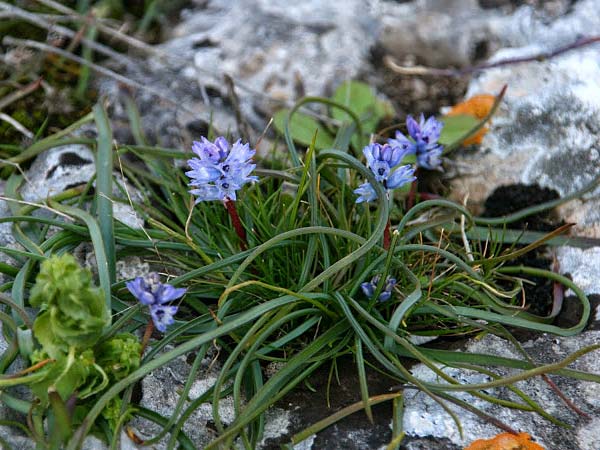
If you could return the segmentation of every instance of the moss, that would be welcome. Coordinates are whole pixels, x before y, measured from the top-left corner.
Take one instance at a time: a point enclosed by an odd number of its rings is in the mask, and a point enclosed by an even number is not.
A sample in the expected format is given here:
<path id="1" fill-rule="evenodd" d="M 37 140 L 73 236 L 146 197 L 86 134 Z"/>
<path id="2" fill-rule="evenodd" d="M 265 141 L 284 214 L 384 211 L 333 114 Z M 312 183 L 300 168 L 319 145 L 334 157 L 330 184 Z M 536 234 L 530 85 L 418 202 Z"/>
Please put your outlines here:
<path id="1" fill-rule="evenodd" d="M 61 102 L 66 101 L 70 105 L 62 104 L 65 108 L 61 111 L 54 111 L 48 106 L 55 104 L 52 99 L 47 98 L 43 89 L 39 89 L 25 97 L 9 105 L 3 112 L 11 117 L 35 134 L 44 126 L 39 139 L 54 133 L 58 129 L 63 129 L 88 113 L 96 100 L 95 92 L 90 91 L 84 100 L 76 99 L 72 87 L 59 83 L 53 85 Z M 23 134 L 15 129 L 12 125 L 4 121 L 0 121 L 0 140 L 2 144 L 15 145 L 21 145 L 24 140 Z M 10 155 L 0 153 L 4 159 Z"/>

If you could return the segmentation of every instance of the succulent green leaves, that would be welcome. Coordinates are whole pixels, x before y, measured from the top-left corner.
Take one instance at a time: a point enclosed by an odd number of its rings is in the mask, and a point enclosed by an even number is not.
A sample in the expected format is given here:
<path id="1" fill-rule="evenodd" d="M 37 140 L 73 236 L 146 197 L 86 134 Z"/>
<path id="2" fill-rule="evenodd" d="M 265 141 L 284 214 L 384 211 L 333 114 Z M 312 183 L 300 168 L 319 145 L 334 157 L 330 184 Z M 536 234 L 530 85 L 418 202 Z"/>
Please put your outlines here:
<path id="1" fill-rule="evenodd" d="M 70 347 L 80 348 L 87 348 L 94 345 L 100 338 L 104 329 L 109 323 L 109 311 L 107 311 L 102 290 L 93 285 L 91 272 L 79 266 L 73 256 L 67 254 L 60 256 L 54 256 L 42 263 L 40 272 L 31 291 L 30 304 L 42 310 L 36 319 L 33 327 L 34 335 L 49 356 L 56 359 L 67 353 Z"/>

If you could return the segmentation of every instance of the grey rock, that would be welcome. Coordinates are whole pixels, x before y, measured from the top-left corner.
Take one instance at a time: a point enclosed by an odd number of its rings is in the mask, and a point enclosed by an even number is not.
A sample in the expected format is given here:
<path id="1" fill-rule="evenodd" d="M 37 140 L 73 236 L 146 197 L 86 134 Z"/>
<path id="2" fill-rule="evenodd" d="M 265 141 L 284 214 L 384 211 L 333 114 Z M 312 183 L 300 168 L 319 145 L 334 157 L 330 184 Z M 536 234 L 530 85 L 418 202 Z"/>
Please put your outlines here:
<path id="1" fill-rule="evenodd" d="M 317 436 L 313 434 L 306 439 L 297 444 L 292 448 L 295 450 L 311 450 L 313 444 L 316 437 Z"/>
<path id="2" fill-rule="evenodd" d="M 453 181 L 453 197 L 460 201 L 468 194 L 474 210 L 498 187 L 517 183 L 535 184 L 556 190 L 561 196 L 566 196 L 586 186 L 600 174 L 600 60 L 599 45 L 573 51 L 549 60 L 506 66 L 486 71 L 474 77 L 470 84 L 466 97 L 482 93 L 498 93 L 504 84 L 509 86 L 505 98 L 479 150 L 465 150 L 454 159 L 453 171 L 460 176 Z M 550 424 L 539 416 L 493 406 L 461 394 L 461 398 L 514 428 L 529 433 L 546 448 L 559 448 L 563 450 L 597 450 L 600 432 L 567 408 L 540 378 L 520 383 L 516 386 L 541 403 L 546 412 L 574 427 L 573 430 L 564 430 Z M 468 414 L 461 414 L 465 435 L 462 439 L 436 404 L 417 393 L 411 401 L 410 425 L 414 436 L 449 438 L 453 444 L 461 446 L 478 438 L 490 437 L 498 432 L 494 427 Z M 498 51 L 489 61 L 529 56 L 565 43 L 579 36 L 571 31 L 586 20 L 597 21 L 599 9 L 590 10 L 591 2 L 577 2 L 572 13 L 546 26 L 534 25 L 517 43 L 526 46 Z M 588 295 L 600 293 L 597 270 L 600 263 L 598 247 L 587 249 L 560 247 L 556 251 L 561 273 L 566 274 Z M 572 233 L 591 237 L 600 237 L 599 189 L 595 188 L 581 200 L 572 201 L 558 209 L 558 213 L 564 221 L 578 223 Z M 597 342 L 597 331 L 589 331 L 577 336 L 562 339 L 545 335 L 524 345 L 539 364 L 553 362 L 584 346 Z M 597 384 L 552 377 L 566 396 L 596 420 L 599 414 Z M 496 338 L 487 337 L 481 342 L 474 341 L 467 347 L 471 351 L 484 351 L 515 358 L 508 344 Z M 581 359 L 575 366 L 598 374 L 598 358 L 595 353 Z M 425 421 L 437 421 L 441 426 L 429 431 L 420 429 L 416 417 L 426 409 Z M 464 370 L 448 369 L 448 373 L 477 382 L 479 375 Z M 490 391 L 501 398 L 516 399 L 505 388 Z M 571 30 L 543 41 L 543 34 L 559 29 Z M 433 379 L 424 367 L 418 366 L 419 374 Z M 598 311 L 593 311 L 592 320 L 598 322 Z M 514 372 L 504 370 L 496 373 L 506 376 Z M 415 399 L 424 403 L 420 409 Z"/>
<path id="3" fill-rule="evenodd" d="M 270 113 L 274 105 L 279 107 L 304 95 L 322 95 L 343 80 L 355 76 L 364 66 L 377 34 L 377 23 L 372 6 L 374 1 L 352 0 L 341 2 L 324 2 L 317 0 L 299 2 L 256 0 L 212 0 L 200 12 L 192 13 L 173 30 L 173 38 L 161 46 L 165 52 L 188 58 L 189 64 L 184 71 L 203 85 L 225 94 L 222 74 L 226 73 L 239 80 L 239 86 L 252 96 L 265 100 L 257 106 Z M 241 100 L 242 111 L 250 118 L 256 115 L 254 109 L 257 105 L 247 94 Z M 269 103 L 272 98 L 276 104 Z"/>
<path id="4" fill-rule="evenodd" d="M 186 357 L 182 356 L 148 374 L 142 381 L 142 394 L 141 405 L 158 413 L 165 417 L 171 417 L 180 397 L 178 393 L 183 387 L 190 373 L 190 364 L 186 361 Z M 194 411 L 184 425 L 183 430 L 192 441 L 197 448 L 202 448 L 217 437 L 217 433 L 213 428 L 214 418 L 212 412 L 212 397 L 210 402 L 203 403 Z M 209 355 L 202 362 L 198 377 L 193 383 L 189 393 L 189 400 L 197 399 L 211 387 L 217 379 L 219 366 L 214 359 L 214 355 Z M 277 408 L 272 408 L 266 415 L 264 435 L 262 440 L 257 448 L 262 448 L 269 440 L 277 438 L 286 433 L 290 424 L 290 412 Z M 162 429 L 158 426 L 144 419 L 136 418 L 129 424 L 143 440 L 153 437 Z M 233 422 L 236 416 L 232 396 L 221 398 L 219 405 L 219 413 L 220 419 L 225 426 Z M 166 448 L 169 434 L 157 444 L 155 448 L 160 449 Z M 184 407 L 190 403 L 185 402 Z"/>
<path id="5" fill-rule="evenodd" d="M 233 79 L 241 113 L 254 130 L 254 141 L 261 134 L 273 112 L 305 95 L 325 95 L 344 80 L 354 77 L 368 66 L 370 48 L 376 42 L 378 23 L 374 7 L 378 0 L 350 0 L 342 2 L 324 2 L 317 0 L 298 2 L 255 0 L 210 0 L 193 5 L 181 15 L 181 23 L 173 27 L 165 43 L 155 46 L 147 60 L 134 60 L 126 69 L 127 77 L 147 89 L 124 89 L 120 83 L 103 77 L 97 84 L 99 92 L 110 100 L 109 112 L 117 139 L 123 143 L 134 143 L 127 111 L 127 98 L 133 98 L 139 111 L 141 126 L 147 142 L 170 148 L 189 149 L 192 141 L 207 133 L 210 125 L 221 134 L 228 132 L 240 133 L 224 76 L 229 74 Z M 269 142 L 263 141 L 262 148 L 269 149 Z"/>
<path id="6" fill-rule="evenodd" d="M 496 11 L 481 10 L 476 0 L 455 0 L 450 2 L 442 0 L 418 0 L 408 3 L 396 4 L 392 2 L 380 2 L 380 15 L 383 29 L 380 38 L 380 42 L 385 52 L 402 59 L 407 54 L 416 55 L 420 63 L 440 67 L 451 65 L 465 66 L 473 62 L 478 47 L 485 46 L 485 56 L 501 47 L 500 36 L 491 33 L 492 20 L 497 20 L 499 15 Z"/>
<path id="7" fill-rule="evenodd" d="M 600 294 L 600 256 L 600 247 L 592 247 L 587 249 L 583 249 L 566 246 L 562 246 L 557 249 L 557 257 L 560 261 L 561 272 L 570 275 L 574 283 L 588 295 L 595 294 Z"/>
<path id="8" fill-rule="evenodd" d="M 142 261 L 142 259 L 136 256 L 127 256 L 124 258 L 116 262 L 116 271 L 117 281 L 128 280 L 140 276 L 144 276 L 150 272 L 150 265 L 146 262 Z"/>
<path id="9" fill-rule="evenodd" d="M 94 155 L 86 145 L 67 145 L 53 148 L 39 155 L 34 161 L 27 173 L 27 180 L 20 191 L 25 201 L 37 202 L 76 186 L 86 183 L 91 179 L 95 172 Z"/>
<path id="10" fill-rule="evenodd" d="M 516 383 L 516 387 L 541 405 L 544 410 L 554 417 L 572 426 L 572 430 L 564 429 L 552 424 L 536 414 L 496 406 L 463 392 L 456 392 L 455 396 L 517 430 L 527 432 L 545 448 L 567 450 L 598 450 L 596 444 L 600 438 L 600 428 L 590 426 L 589 422 L 571 411 L 540 377 Z M 492 437 L 501 431 L 492 425 L 450 403 L 445 402 L 459 417 L 463 427 L 462 438 L 452 419 L 437 403 L 424 393 L 415 391 L 407 391 L 405 398 L 404 428 L 409 437 L 447 438 L 453 445 L 462 447 L 477 439 Z M 597 344 L 600 335 L 599 331 L 589 331 L 574 337 L 560 337 L 544 335 L 523 345 L 538 364 L 549 364 L 563 359 L 573 352 L 589 345 Z M 600 411 L 599 384 L 553 376 L 553 380 L 564 394 L 579 407 L 596 418 Z M 465 351 L 487 353 L 510 358 L 518 357 L 517 352 L 512 349 L 509 343 L 497 337 L 489 335 L 483 339 L 469 341 Z M 444 372 L 462 383 L 482 383 L 490 380 L 487 375 L 465 369 L 441 368 Z M 570 367 L 595 374 L 600 371 L 600 360 L 596 351 L 582 357 Z M 420 363 L 412 369 L 412 374 L 424 381 L 442 383 L 432 371 Z M 506 400 L 519 401 L 518 397 L 506 388 L 491 388 L 484 392 Z M 519 372 L 512 369 L 492 369 L 503 378 Z"/>
<path id="11" fill-rule="evenodd" d="M 479 93 L 496 93 L 505 84 L 509 85 L 503 104 L 495 117 L 479 151 L 464 152 L 455 159 L 459 178 L 453 183 L 455 199 L 463 199 L 467 193 L 472 204 L 480 204 L 496 187 L 515 183 L 534 184 L 554 189 L 563 197 L 586 186 L 600 173 L 600 56 L 596 46 L 592 49 L 575 51 L 547 61 L 507 66 L 486 71 L 470 83 L 467 97 Z M 578 223 L 575 233 L 593 237 L 598 236 L 598 201 L 593 198 L 600 190 L 596 189 L 586 197 L 585 203 L 573 202 L 559 210 L 565 221 Z M 495 58 L 529 55 L 537 51 L 534 46 L 498 52 Z"/>
<path id="12" fill-rule="evenodd" d="M 482 8 L 480 0 L 416 0 L 409 3 L 380 2 L 380 14 L 382 24 L 381 43 L 385 51 L 399 58 L 407 54 L 417 55 L 421 63 L 445 68 L 449 65 L 468 66 L 476 60 L 486 58 L 501 48 L 522 46 L 538 43 L 548 50 L 570 43 L 582 35 L 593 35 L 600 27 L 600 10 L 596 0 L 581 0 L 571 7 L 568 1 L 554 2 L 555 6 L 549 9 L 546 1 L 543 7 L 537 9 L 529 5 L 524 5 L 511 14 L 499 9 Z"/>
<path id="13" fill-rule="evenodd" d="M 24 200 L 36 203 L 73 187 L 87 183 L 95 175 L 95 159 L 93 154 L 87 146 L 81 145 L 66 145 L 53 148 L 39 155 L 26 173 L 26 180 L 20 192 Z M 114 201 L 113 208 L 115 219 L 133 228 L 140 228 L 143 224 L 141 219 L 129 204 Z M 132 202 L 138 202 L 142 199 L 140 193 L 128 183 L 124 181 L 120 174 L 115 174 L 115 182 L 113 186 L 113 194 L 117 200 L 123 197 L 118 185 L 127 191 Z"/>

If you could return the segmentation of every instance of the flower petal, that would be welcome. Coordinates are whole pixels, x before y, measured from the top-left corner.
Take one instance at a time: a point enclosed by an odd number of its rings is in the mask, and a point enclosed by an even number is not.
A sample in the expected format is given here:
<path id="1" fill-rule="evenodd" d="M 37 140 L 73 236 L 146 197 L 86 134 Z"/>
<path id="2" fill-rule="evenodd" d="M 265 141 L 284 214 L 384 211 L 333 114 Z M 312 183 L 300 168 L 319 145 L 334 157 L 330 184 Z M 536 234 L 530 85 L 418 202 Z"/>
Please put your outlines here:
<path id="1" fill-rule="evenodd" d="M 145 283 L 143 277 L 138 277 L 133 280 L 125 283 L 127 288 L 140 303 L 147 305 L 151 305 L 155 303 L 155 299 L 151 292 L 149 292 L 148 288 Z"/>
<path id="2" fill-rule="evenodd" d="M 175 288 L 174 286 L 167 284 L 161 284 L 160 289 L 156 295 L 158 303 L 162 304 L 170 302 L 183 296 L 187 292 L 187 288 Z"/>
<path id="3" fill-rule="evenodd" d="M 215 139 L 214 145 L 218 148 L 219 152 L 220 160 L 224 160 L 228 155 L 230 151 L 230 149 L 229 142 L 222 136 Z"/>
<path id="4" fill-rule="evenodd" d="M 386 189 L 395 189 L 405 184 L 413 182 L 416 178 L 414 175 L 415 170 L 413 166 L 409 165 L 405 165 L 399 167 L 394 170 L 388 178 L 386 184 Z"/>
<path id="5" fill-rule="evenodd" d="M 439 145 L 426 149 L 423 153 L 417 155 L 417 162 L 418 166 L 422 167 L 429 170 L 442 170 L 441 163 L 442 165 L 441 156 L 443 150 L 443 146 Z"/>
<path id="6" fill-rule="evenodd" d="M 169 325 L 172 325 L 174 322 L 174 316 L 177 312 L 178 308 L 175 306 L 154 305 L 150 307 L 150 313 L 155 326 L 157 330 L 164 333 Z"/>
<path id="7" fill-rule="evenodd" d="M 421 134 L 423 139 L 430 144 L 436 143 L 440 136 L 442 128 L 445 125 L 441 122 L 436 120 L 434 116 L 430 116 L 424 124 L 421 130 Z"/>
<path id="8" fill-rule="evenodd" d="M 416 147 L 414 142 L 408 139 L 405 135 L 398 131 L 397 131 L 394 139 L 389 139 L 388 144 L 394 148 L 399 148 L 407 154 L 416 154 Z"/>
<path id="9" fill-rule="evenodd" d="M 379 155 L 379 144 L 375 143 L 373 143 L 368 145 L 363 148 L 363 153 L 366 159 L 367 167 L 370 167 L 375 159 L 377 159 L 377 155 L 376 157 L 375 154 Z"/>
<path id="10" fill-rule="evenodd" d="M 191 180 L 190 185 L 196 186 L 202 184 L 213 182 L 219 178 L 222 174 L 222 172 L 213 166 L 198 166 L 197 169 L 189 171 L 185 173 Z"/>
<path id="11" fill-rule="evenodd" d="M 415 140 L 419 138 L 421 134 L 421 130 L 419 125 L 414 118 L 410 115 L 408 115 L 406 121 L 407 129 L 410 136 Z"/>
<path id="12" fill-rule="evenodd" d="M 206 201 L 223 200 L 224 198 L 221 189 L 214 185 L 202 185 L 197 188 L 189 191 L 191 194 L 197 197 L 195 202 L 196 204 L 202 201 Z"/>
<path id="13" fill-rule="evenodd" d="M 375 176 L 375 178 L 378 182 L 382 182 L 388 179 L 391 169 L 387 162 L 383 161 L 376 160 L 371 167 L 371 169 Z"/>
<path id="14" fill-rule="evenodd" d="M 364 282 L 360 285 L 362 290 L 366 297 L 370 299 L 373 295 L 376 287 L 372 282 Z"/>
<path id="15" fill-rule="evenodd" d="M 352 192 L 360 196 L 354 201 L 357 203 L 374 201 L 378 198 L 377 193 L 373 187 L 369 182 L 365 182 Z"/>
<path id="16" fill-rule="evenodd" d="M 255 150 L 251 149 L 248 143 L 244 144 L 241 143 L 241 140 L 237 140 L 233 145 L 228 157 L 225 161 L 225 163 L 234 164 L 238 165 L 247 163 L 255 154 L 256 152 Z"/>

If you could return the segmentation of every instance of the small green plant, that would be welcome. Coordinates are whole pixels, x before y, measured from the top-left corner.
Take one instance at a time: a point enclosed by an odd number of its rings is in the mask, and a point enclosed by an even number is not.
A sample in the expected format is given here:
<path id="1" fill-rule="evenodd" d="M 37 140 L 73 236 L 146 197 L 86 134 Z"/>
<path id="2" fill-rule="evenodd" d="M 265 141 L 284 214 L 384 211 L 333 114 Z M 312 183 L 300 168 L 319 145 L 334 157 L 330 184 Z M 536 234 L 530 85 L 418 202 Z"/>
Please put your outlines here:
<path id="1" fill-rule="evenodd" d="M 52 256 L 43 262 L 29 297 L 30 306 L 38 307 L 39 311 L 33 325 L 33 336 L 39 345 L 29 356 L 33 374 L 9 379 L 11 385 L 23 383 L 28 385 L 37 400 L 33 417 L 35 435 L 43 442 L 44 428 L 41 422 L 46 415 L 50 421 L 48 445 L 56 446 L 70 437 L 73 426 L 78 424 L 94 402 L 94 397 L 106 389 L 110 384 L 123 378 L 139 367 L 141 346 L 137 338 L 129 333 L 121 333 L 114 336 L 109 335 L 110 314 L 106 306 L 101 289 L 93 285 L 91 271 L 81 268 L 69 253 L 61 256 Z M 115 416 L 111 404 L 103 413 L 113 430 L 121 413 Z"/>

